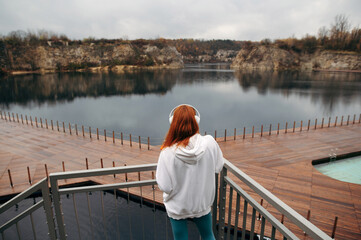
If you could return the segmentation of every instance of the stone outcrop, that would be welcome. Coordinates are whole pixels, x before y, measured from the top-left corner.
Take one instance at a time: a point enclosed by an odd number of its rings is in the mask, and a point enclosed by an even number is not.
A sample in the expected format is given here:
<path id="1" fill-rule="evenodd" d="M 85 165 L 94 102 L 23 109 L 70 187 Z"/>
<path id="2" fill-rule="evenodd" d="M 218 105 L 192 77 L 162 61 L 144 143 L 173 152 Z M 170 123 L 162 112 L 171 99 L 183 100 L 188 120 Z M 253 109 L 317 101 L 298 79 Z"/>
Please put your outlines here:
<path id="1" fill-rule="evenodd" d="M 175 47 L 167 46 L 161 47 L 147 45 L 139 47 L 134 46 L 130 43 L 114 44 L 102 44 L 86 43 L 88 44 L 68 45 L 55 45 L 49 44 L 37 46 L 33 46 L 25 45 L 13 47 L 8 47 L 4 44 L 0 44 L 0 66 L 3 71 L 11 72 L 16 71 L 36 71 L 43 72 L 66 71 L 101 71 L 125 69 L 119 65 L 129 66 L 128 68 L 144 67 L 159 68 L 183 68 L 183 62 L 182 57 Z"/>
<path id="2" fill-rule="evenodd" d="M 325 51 L 317 51 L 312 54 L 302 54 L 278 48 L 277 46 L 269 46 L 261 45 L 259 46 L 253 46 L 240 50 L 233 62 L 232 61 L 231 67 L 235 69 L 250 70 L 254 69 L 261 70 L 288 70 L 290 69 L 303 70 L 361 70 L 361 54 L 341 52 Z"/>

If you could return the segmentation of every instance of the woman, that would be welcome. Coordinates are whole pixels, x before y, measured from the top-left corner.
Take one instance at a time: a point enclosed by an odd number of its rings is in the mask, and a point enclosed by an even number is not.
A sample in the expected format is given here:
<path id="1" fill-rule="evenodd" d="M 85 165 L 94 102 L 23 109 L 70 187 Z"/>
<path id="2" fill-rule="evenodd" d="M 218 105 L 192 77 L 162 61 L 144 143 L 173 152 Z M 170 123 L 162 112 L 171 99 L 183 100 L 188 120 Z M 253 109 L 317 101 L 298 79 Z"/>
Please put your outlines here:
<path id="1" fill-rule="evenodd" d="M 164 141 L 159 158 L 156 175 L 159 189 L 163 192 L 163 199 L 172 227 L 174 238 L 176 240 L 188 239 L 187 221 L 190 220 L 195 223 L 201 235 L 202 239 L 208 240 L 215 239 L 212 230 L 211 206 L 214 200 L 215 194 L 215 174 L 220 172 L 224 163 L 222 152 L 214 138 L 208 135 L 204 136 L 200 136 L 198 123 L 200 119 L 199 112 L 192 106 L 183 104 L 177 107 L 170 113 L 170 127 Z"/>

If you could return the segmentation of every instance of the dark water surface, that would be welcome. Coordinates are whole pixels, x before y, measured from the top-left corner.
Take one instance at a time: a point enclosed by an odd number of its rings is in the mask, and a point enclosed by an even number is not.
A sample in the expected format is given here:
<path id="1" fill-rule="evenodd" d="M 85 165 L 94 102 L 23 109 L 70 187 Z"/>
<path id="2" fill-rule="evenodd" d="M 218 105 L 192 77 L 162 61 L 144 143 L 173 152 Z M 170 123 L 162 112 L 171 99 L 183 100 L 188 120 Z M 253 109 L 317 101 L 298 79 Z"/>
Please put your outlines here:
<path id="1" fill-rule="evenodd" d="M 357 121 L 361 112 L 361 73 L 325 72 L 243 72 L 230 70 L 227 64 L 200 64 L 198 65 L 188 65 L 182 70 L 172 70 L 136 71 L 130 73 L 119 74 L 109 73 L 96 74 L 88 73 L 61 73 L 41 75 L 25 75 L 0 78 L 0 110 L 51 120 L 99 128 L 102 133 L 103 129 L 146 137 L 150 137 L 152 144 L 160 144 L 169 126 L 168 117 L 170 110 L 175 106 L 182 103 L 188 103 L 197 107 L 201 114 L 200 132 L 212 133 L 216 130 L 223 135 L 226 128 L 231 135 L 236 127 L 238 134 L 242 134 L 244 126 L 249 133 L 253 125 L 259 131 L 262 123 L 268 131 L 269 124 L 275 127 L 279 122 L 283 129 L 287 121 L 290 128 L 295 120 L 299 126 L 301 120 L 307 122 L 309 118 L 313 124 L 317 117 L 319 124 L 323 116 L 328 122 L 328 117 L 334 117 L 344 115 L 344 122 L 349 114 L 351 121 L 355 113 Z"/>

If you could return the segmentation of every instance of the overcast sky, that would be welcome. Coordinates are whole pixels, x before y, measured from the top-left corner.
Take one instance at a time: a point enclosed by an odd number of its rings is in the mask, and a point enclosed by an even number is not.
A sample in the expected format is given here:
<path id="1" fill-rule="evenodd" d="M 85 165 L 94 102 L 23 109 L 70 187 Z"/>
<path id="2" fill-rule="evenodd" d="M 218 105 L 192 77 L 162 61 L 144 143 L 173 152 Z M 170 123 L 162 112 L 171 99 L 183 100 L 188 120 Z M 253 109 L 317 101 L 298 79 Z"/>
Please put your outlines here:
<path id="1" fill-rule="evenodd" d="M 313 35 L 317 34 L 319 28 L 323 26 L 329 27 L 337 14 L 345 14 L 353 26 L 361 26 L 361 0 L 224 0 L 104 0 L 0 0 L 0 34 L 5 35 L 14 30 L 36 31 L 42 29 L 65 34 L 72 39 L 81 39 L 91 36 L 97 38 L 123 38 L 132 39 L 141 38 L 152 39 L 160 37 L 170 38 L 223 39 L 244 40 L 255 40 L 285 38 L 292 36 L 301 37 L 308 33 Z"/>

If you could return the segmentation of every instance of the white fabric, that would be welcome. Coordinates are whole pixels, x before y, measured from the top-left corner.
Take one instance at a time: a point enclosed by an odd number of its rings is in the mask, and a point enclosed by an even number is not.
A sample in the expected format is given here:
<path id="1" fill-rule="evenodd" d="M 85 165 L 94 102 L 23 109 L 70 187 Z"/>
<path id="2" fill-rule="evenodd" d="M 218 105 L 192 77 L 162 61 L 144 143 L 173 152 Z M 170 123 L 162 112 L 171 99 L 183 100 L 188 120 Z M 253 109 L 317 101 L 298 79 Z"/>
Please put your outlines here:
<path id="1" fill-rule="evenodd" d="M 174 219 L 179 219 L 199 217 L 203 216 L 209 213 L 215 196 L 215 173 L 219 173 L 223 167 L 224 161 L 222 152 L 219 146 L 211 135 L 203 136 L 196 134 L 190 138 L 188 147 L 176 147 L 175 145 L 163 149 L 160 154 L 156 173 L 156 177 L 159 189 L 163 191 L 163 199 L 167 212 L 168 216 Z"/>

